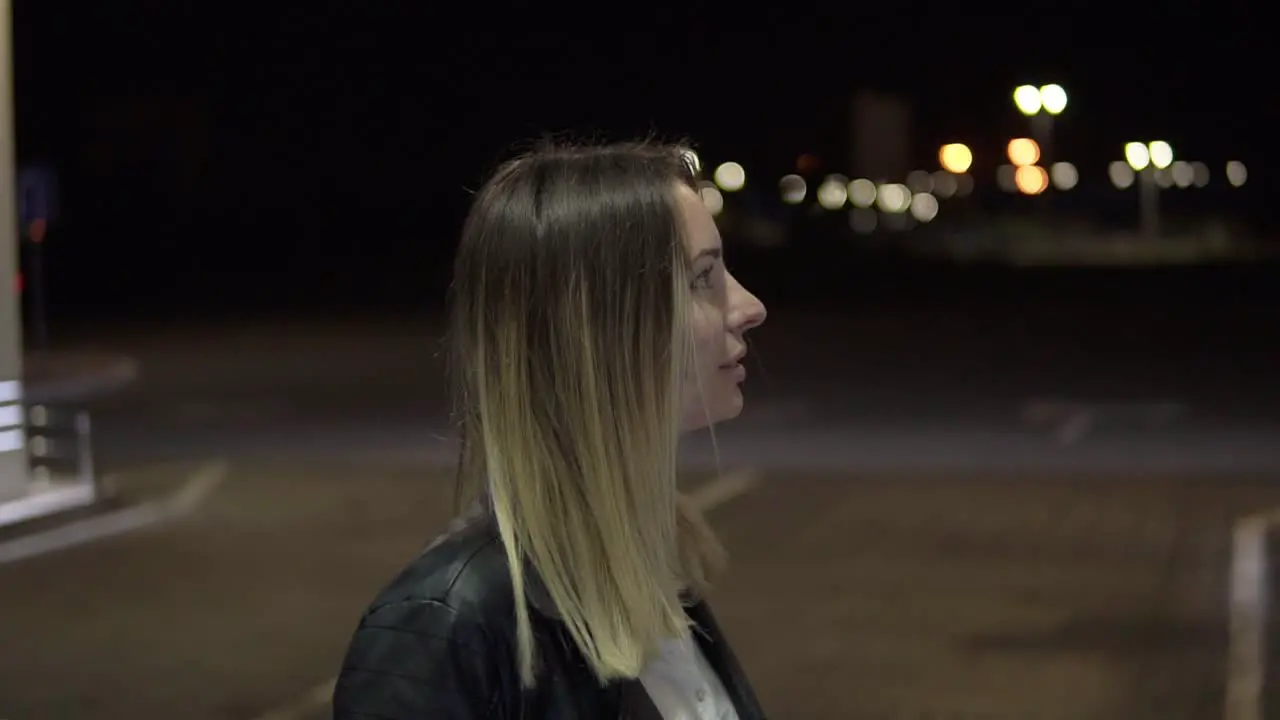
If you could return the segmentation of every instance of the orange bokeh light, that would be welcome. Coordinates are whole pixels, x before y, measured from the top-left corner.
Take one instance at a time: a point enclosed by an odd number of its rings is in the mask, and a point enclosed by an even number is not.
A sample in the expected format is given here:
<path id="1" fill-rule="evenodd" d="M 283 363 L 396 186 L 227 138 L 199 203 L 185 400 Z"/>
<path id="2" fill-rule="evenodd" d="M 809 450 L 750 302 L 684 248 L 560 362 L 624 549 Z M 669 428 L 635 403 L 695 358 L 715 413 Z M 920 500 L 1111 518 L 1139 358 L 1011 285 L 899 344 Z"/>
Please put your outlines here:
<path id="1" fill-rule="evenodd" d="M 939 154 L 939 162 L 943 169 L 954 174 L 960 174 L 969 170 L 973 161 L 972 152 L 968 146 L 960 143 L 951 143 L 941 147 Z"/>
<path id="2" fill-rule="evenodd" d="M 1034 165 L 1024 165 L 1017 168 L 1015 175 L 1015 184 L 1019 191 L 1027 195 L 1037 195 L 1045 191 L 1049 185 L 1049 175 L 1044 168 Z"/>
<path id="3" fill-rule="evenodd" d="M 1010 161 L 1015 167 L 1032 166 L 1040 159 L 1040 148 L 1034 140 L 1027 138 L 1015 138 L 1008 143 L 1007 153 Z"/>

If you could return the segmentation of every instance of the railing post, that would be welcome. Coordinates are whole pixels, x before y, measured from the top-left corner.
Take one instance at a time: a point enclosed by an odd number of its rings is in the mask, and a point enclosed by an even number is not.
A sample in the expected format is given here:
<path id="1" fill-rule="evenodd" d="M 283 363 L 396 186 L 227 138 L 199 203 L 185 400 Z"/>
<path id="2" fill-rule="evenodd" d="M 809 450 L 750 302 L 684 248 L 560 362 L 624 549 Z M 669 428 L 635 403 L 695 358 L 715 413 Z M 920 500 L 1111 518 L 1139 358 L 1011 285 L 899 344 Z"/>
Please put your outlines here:
<path id="1" fill-rule="evenodd" d="M 103 491 L 96 470 L 94 461 L 91 416 L 89 411 L 81 409 L 75 413 L 75 425 L 77 448 L 77 463 L 79 479 L 83 482 L 92 483 L 94 490 L 94 500 L 100 500 L 103 496 Z"/>

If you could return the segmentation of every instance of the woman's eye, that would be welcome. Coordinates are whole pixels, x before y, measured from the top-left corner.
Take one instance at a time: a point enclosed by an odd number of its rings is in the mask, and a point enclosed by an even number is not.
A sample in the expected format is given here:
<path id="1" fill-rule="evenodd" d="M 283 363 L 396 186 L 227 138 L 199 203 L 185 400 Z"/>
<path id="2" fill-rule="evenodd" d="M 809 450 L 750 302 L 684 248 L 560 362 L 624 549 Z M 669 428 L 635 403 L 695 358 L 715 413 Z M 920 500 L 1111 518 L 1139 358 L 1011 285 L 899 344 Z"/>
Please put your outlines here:
<path id="1" fill-rule="evenodd" d="M 693 286 L 695 288 L 710 288 L 712 279 L 713 267 L 708 267 L 696 275 L 694 279 Z"/>

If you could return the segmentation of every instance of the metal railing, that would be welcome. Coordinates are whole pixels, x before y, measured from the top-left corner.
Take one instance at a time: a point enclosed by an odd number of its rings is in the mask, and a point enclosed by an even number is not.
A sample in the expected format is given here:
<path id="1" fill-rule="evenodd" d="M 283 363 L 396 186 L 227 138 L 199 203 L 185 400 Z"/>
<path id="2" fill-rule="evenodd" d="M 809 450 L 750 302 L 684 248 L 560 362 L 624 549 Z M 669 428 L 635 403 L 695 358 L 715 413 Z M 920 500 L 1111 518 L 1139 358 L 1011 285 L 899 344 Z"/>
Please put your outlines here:
<path id="1" fill-rule="evenodd" d="M 96 499 L 103 495 L 95 464 L 91 413 L 86 408 L 46 404 L 35 404 L 26 409 L 26 426 L 28 455 L 34 481 L 67 480 L 93 487 Z"/>

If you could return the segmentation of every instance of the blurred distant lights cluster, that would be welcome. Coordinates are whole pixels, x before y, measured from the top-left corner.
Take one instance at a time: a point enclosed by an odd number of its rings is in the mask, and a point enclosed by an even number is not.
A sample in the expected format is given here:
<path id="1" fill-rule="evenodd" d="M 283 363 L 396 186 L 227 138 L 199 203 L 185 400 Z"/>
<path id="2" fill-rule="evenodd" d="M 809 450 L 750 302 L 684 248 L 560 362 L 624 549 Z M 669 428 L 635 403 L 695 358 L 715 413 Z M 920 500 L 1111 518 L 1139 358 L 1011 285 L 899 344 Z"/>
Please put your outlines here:
<path id="1" fill-rule="evenodd" d="M 1204 188 L 1210 183 L 1210 170 L 1205 163 L 1197 161 L 1189 162 L 1175 159 L 1172 147 L 1165 141 L 1154 141 L 1149 143 L 1135 142 L 1127 143 L 1124 148 L 1124 159 L 1111 162 L 1108 167 L 1108 175 L 1113 185 L 1120 189 L 1128 189 L 1141 177 L 1148 177 L 1161 189 L 1178 188 Z M 1237 188 L 1244 185 L 1248 177 L 1247 169 L 1243 162 L 1234 160 L 1226 163 L 1225 176 L 1229 185 Z"/>
<path id="2" fill-rule="evenodd" d="M 905 228 L 911 221 L 928 223 L 939 213 L 939 198 L 963 197 L 973 192 L 974 179 L 965 172 L 972 161 L 972 153 L 964 145 L 956 145 L 945 154 L 944 169 L 931 173 L 921 170 L 909 173 L 905 183 L 875 182 L 866 178 L 851 179 L 841 174 L 828 174 L 813 191 L 812 198 L 820 208 L 830 211 L 839 211 L 850 205 L 850 225 L 859 232 L 871 232 L 879 223 L 878 214 L 887 216 L 887 226 Z M 746 186 L 746 171 L 738 162 L 724 162 L 716 167 L 709 182 L 700 182 L 699 189 L 704 204 L 714 216 L 724 211 L 725 194 L 738 192 Z M 778 190 L 781 201 L 788 205 L 800 205 L 810 198 L 808 183 L 800 174 L 788 174 L 779 179 Z M 701 169 L 701 161 L 693 151 L 685 151 L 686 161 L 695 172 Z M 806 165 L 807 156 L 803 156 L 799 164 Z"/>
<path id="3" fill-rule="evenodd" d="M 969 171 L 975 162 L 972 150 L 964 143 L 948 143 L 939 148 L 938 159 L 941 169 L 932 173 L 919 169 L 908 174 L 905 183 L 876 182 L 866 178 L 851 179 L 841 174 L 827 174 L 813 191 L 813 199 L 823 210 L 838 211 L 851 206 L 850 223 L 857 232 L 869 232 L 876 227 L 878 214 L 929 223 L 939 214 L 939 199 L 962 198 L 973 192 L 975 182 Z M 1161 188 L 1207 187 L 1211 177 L 1206 163 L 1174 160 L 1172 147 L 1165 141 L 1126 144 L 1124 160 L 1111 162 L 1107 172 L 1115 188 L 1129 189 L 1144 170 L 1151 170 L 1153 181 Z M 1038 142 L 1029 138 L 1013 138 L 1006 147 L 1008 163 L 997 168 L 997 185 L 1007 192 L 1035 196 L 1052 188 L 1068 192 L 1079 184 L 1080 174 L 1071 162 L 1054 162 L 1047 168 L 1040 166 L 1041 152 Z M 699 192 L 710 213 L 718 216 L 724 209 L 724 194 L 741 191 L 746 185 L 746 171 L 740 163 L 729 161 L 716 166 L 710 182 L 700 182 Z M 1030 115 L 1043 110 L 1053 115 L 1065 108 L 1065 94 L 1058 98 L 1052 85 L 1036 89 L 1040 106 L 1036 107 L 1025 91 L 1018 108 Z M 800 174 L 786 174 L 777 185 L 782 203 L 799 206 L 811 196 L 807 181 Z M 1229 161 L 1224 169 L 1228 183 L 1236 188 L 1245 185 L 1248 170 L 1241 161 Z M 685 152 L 686 161 L 696 174 L 703 166 L 697 154 L 691 150 Z"/>
<path id="4" fill-rule="evenodd" d="M 1067 92 L 1059 84 L 1049 84 L 1039 87 L 1028 85 L 1023 85 L 1016 88 L 1013 94 L 1014 104 L 1021 113 L 1029 117 L 1037 115 L 1042 111 L 1048 115 L 1053 116 L 1059 115 L 1066 109 L 1068 102 Z"/>
<path id="5" fill-rule="evenodd" d="M 745 170 L 741 164 L 734 162 L 725 162 L 716 167 L 713 173 L 712 182 L 702 181 L 699 185 L 699 191 L 704 204 L 713 215 L 719 215 L 724 209 L 724 193 L 731 193 L 740 191 L 746 185 L 746 177 Z M 694 151 L 688 149 L 685 153 L 686 161 L 695 174 L 699 173 L 702 167 L 701 160 Z"/>
<path id="6" fill-rule="evenodd" d="M 819 207 L 829 211 L 839 211 L 850 205 L 850 224 L 856 231 L 869 232 L 877 226 L 879 214 L 901 217 L 888 220 L 891 225 L 905 225 L 904 220 L 908 217 L 917 222 L 927 223 L 935 219 L 939 211 L 939 197 L 945 198 L 967 195 L 972 189 L 972 180 L 966 176 L 959 176 L 943 171 L 933 173 L 914 171 L 908 175 L 905 183 L 875 182 L 867 178 L 852 179 L 840 174 L 828 174 L 818 185 L 814 192 L 814 199 Z M 806 182 L 800 175 L 788 174 L 779 180 L 779 190 L 782 201 L 790 205 L 798 205 L 805 201 L 808 191 Z"/>
<path id="7" fill-rule="evenodd" d="M 1010 164 L 998 166 L 996 176 L 997 184 L 1002 190 L 1029 195 L 1039 195 L 1052 187 L 1061 190 L 1070 190 L 1078 184 L 1079 174 L 1074 165 L 1066 162 L 1053 163 L 1048 169 L 1039 165 L 1041 158 L 1041 148 L 1035 140 L 1028 138 L 1014 138 L 1007 143 L 1006 154 Z"/>

